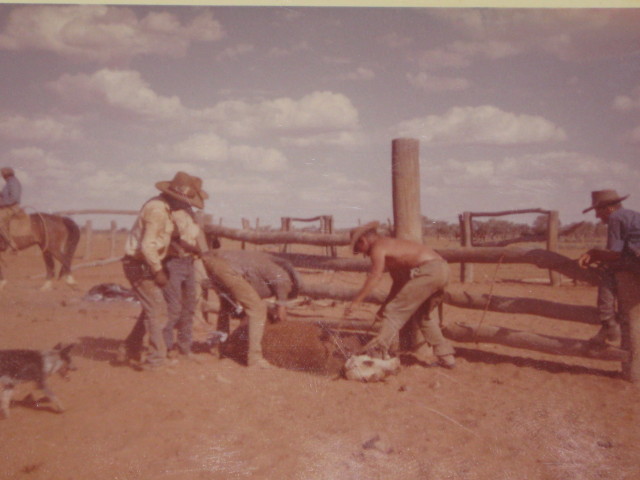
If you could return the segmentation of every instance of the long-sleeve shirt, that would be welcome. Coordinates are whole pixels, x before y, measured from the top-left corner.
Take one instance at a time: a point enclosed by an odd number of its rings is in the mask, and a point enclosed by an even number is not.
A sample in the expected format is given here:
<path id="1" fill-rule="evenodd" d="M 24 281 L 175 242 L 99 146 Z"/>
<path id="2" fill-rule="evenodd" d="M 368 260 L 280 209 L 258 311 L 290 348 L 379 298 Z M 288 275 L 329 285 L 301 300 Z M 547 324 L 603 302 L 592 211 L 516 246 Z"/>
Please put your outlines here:
<path id="1" fill-rule="evenodd" d="M 629 209 L 622 208 L 613 212 L 608 219 L 608 226 L 607 249 L 620 253 L 624 256 L 634 257 L 640 254 L 640 213 Z"/>
<path id="2" fill-rule="evenodd" d="M 144 204 L 125 243 L 125 254 L 146 262 L 154 274 L 162 269 L 162 260 L 166 257 L 174 228 L 174 224 L 168 204 L 159 197 L 154 197 Z"/>
<path id="3" fill-rule="evenodd" d="M 19 181 L 16 177 L 12 175 L 7 178 L 5 184 L 3 188 L 0 192 L 0 207 L 9 206 L 20 203 L 22 187 Z"/>
<path id="4" fill-rule="evenodd" d="M 193 248 L 199 247 L 200 251 L 206 251 L 206 243 L 204 238 L 204 234 L 202 230 L 195 220 L 191 210 L 182 209 L 178 209 L 171 212 L 171 217 L 178 232 L 174 231 L 174 237 L 178 237 L 181 241 Z M 170 254 L 181 256 L 193 254 L 182 250 L 174 241 L 170 247 Z"/>

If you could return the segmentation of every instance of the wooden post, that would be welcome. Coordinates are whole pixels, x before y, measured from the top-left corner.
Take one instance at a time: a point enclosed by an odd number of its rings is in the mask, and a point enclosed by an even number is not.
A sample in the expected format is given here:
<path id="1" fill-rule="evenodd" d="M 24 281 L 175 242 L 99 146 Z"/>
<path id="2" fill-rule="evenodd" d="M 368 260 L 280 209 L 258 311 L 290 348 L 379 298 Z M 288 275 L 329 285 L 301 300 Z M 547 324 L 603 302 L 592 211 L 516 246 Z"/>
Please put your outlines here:
<path id="1" fill-rule="evenodd" d="M 88 260 L 91 256 L 92 250 L 92 239 L 93 235 L 92 228 L 92 220 L 87 220 L 84 228 L 85 238 L 85 253 L 84 258 Z"/>
<path id="2" fill-rule="evenodd" d="M 554 210 L 549 212 L 548 217 L 547 240 L 547 250 L 551 252 L 558 252 L 559 220 L 559 216 L 558 211 Z M 559 273 L 552 270 L 549 271 L 550 282 L 552 286 L 556 287 L 561 285 L 561 277 Z"/>
<path id="3" fill-rule="evenodd" d="M 333 226 L 333 217 L 330 215 L 325 215 L 321 217 L 321 232 L 328 234 L 333 234 L 334 231 Z M 327 253 L 334 258 L 337 257 L 337 250 L 335 246 L 327 246 L 326 249 Z"/>
<path id="4" fill-rule="evenodd" d="M 395 237 L 415 241 L 422 243 L 422 232 L 420 202 L 419 143 L 418 139 L 400 138 L 392 140 L 392 191 Z M 415 321 L 410 321 L 400 330 L 399 341 L 401 349 L 411 350 L 419 343 L 419 331 Z"/>
<path id="5" fill-rule="evenodd" d="M 117 225 L 116 220 L 112 220 L 110 224 L 110 249 L 109 258 L 114 258 L 116 254 L 115 255 L 116 247 Z"/>
<path id="6" fill-rule="evenodd" d="M 622 363 L 622 374 L 625 379 L 637 384 L 640 383 L 640 275 L 629 272 L 618 272 L 616 275 L 616 280 L 618 292 L 618 299 L 622 322 L 622 348 L 629 351 L 629 360 Z"/>
<path id="7" fill-rule="evenodd" d="M 406 138 L 392 140 L 392 188 L 395 237 L 422 242 L 420 199 L 419 145 L 418 140 Z"/>
<path id="8" fill-rule="evenodd" d="M 242 218 L 241 221 L 243 230 L 249 230 L 250 228 L 250 223 L 248 219 L 244 218 Z M 241 245 L 241 249 L 244 250 L 245 250 L 246 246 L 246 242 L 242 241 Z"/>
<path id="9" fill-rule="evenodd" d="M 291 223 L 291 218 L 289 217 L 281 217 L 281 231 L 286 232 L 290 231 Z M 281 252 L 285 254 L 288 250 L 288 245 L 289 244 L 285 243 L 281 246 Z"/>
<path id="10" fill-rule="evenodd" d="M 472 229 L 471 212 L 463 212 L 463 214 L 459 216 L 460 227 L 461 231 L 461 247 L 472 247 Z M 460 281 L 463 283 L 468 283 L 473 282 L 474 276 L 473 264 L 462 262 L 460 269 Z"/>

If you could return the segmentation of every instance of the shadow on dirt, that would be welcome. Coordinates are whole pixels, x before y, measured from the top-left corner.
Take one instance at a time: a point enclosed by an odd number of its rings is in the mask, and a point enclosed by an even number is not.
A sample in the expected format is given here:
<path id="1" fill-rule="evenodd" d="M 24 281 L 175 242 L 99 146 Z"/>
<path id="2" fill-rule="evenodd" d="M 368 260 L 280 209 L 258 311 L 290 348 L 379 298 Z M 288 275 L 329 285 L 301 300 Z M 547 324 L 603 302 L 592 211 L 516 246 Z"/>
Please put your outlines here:
<path id="1" fill-rule="evenodd" d="M 570 365 L 559 362 L 555 362 L 500 354 L 470 349 L 456 347 L 456 357 L 463 358 L 471 363 L 502 364 L 511 364 L 520 367 L 527 367 L 552 373 L 566 373 L 582 375 L 593 375 L 614 378 L 620 378 L 621 374 L 620 372 L 611 371 L 574 365 Z"/>
<path id="2" fill-rule="evenodd" d="M 84 358 L 98 361 L 114 363 L 117 359 L 117 353 L 118 349 L 122 343 L 122 339 L 118 339 L 99 337 L 81 337 L 78 346 L 74 349 L 74 353 Z"/>

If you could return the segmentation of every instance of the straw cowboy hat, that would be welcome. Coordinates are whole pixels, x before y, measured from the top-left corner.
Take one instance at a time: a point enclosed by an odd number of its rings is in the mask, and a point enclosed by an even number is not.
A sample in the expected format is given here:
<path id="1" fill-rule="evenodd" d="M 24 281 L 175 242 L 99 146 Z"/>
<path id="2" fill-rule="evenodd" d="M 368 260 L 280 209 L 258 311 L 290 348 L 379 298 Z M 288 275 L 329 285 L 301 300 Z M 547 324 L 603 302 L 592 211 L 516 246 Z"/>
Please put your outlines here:
<path id="1" fill-rule="evenodd" d="M 164 193 L 178 200 L 189 204 L 201 210 L 204 206 L 204 200 L 208 198 L 208 194 L 202 190 L 202 180 L 198 177 L 192 176 L 179 170 L 171 181 L 163 181 L 157 182 L 155 186 Z"/>
<path id="2" fill-rule="evenodd" d="M 588 208 L 582 211 L 585 213 L 593 209 L 604 207 L 622 202 L 624 200 L 630 196 L 628 195 L 621 197 L 620 198 L 615 190 L 602 190 L 598 191 L 594 191 L 591 193 L 592 197 L 592 205 Z"/>
<path id="3" fill-rule="evenodd" d="M 371 231 L 376 231 L 378 226 L 379 226 L 379 222 L 375 221 L 370 222 L 355 228 L 350 231 L 350 247 L 353 253 L 355 253 L 355 247 L 359 239 L 365 234 Z"/>

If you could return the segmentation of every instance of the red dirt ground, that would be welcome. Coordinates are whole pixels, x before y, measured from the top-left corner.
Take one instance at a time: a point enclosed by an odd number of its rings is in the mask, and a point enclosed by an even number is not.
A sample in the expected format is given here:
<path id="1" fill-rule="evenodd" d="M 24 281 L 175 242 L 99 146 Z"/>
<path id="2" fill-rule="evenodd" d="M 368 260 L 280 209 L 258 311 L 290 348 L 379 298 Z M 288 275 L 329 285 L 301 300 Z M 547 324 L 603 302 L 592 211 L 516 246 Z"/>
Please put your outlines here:
<path id="1" fill-rule="evenodd" d="M 266 356 L 285 369 L 257 370 L 204 352 L 197 355 L 199 362 L 181 361 L 177 366 L 158 372 L 142 372 L 113 364 L 117 347 L 133 324 L 139 306 L 128 302 L 89 302 L 82 298 L 93 285 L 110 282 L 128 286 L 118 263 L 75 270 L 76 290 L 58 282 L 50 292 L 39 292 L 42 278 L 35 278 L 44 268 L 37 249 L 5 255 L 3 267 L 10 284 L 0 294 L 0 348 L 52 348 L 57 342 L 76 341 L 76 370 L 67 382 L 55 375 L 49 383 L 68 409 L 62 414 L 51 413 L 44 401 L 37 406 L 24 399 L 33 389 L 25 384 L 17 390 L 8 420 L 0 420 L 0 479 L 168 479 L 223 479 L 371 480 L 375 479 L 440 480 L 521 480 L 634 480 L 640 478 L 639 389 L 619 378 L 617 363 L 549 355 L 489 345 L 456 344 L 458 365 L 450 371 L 415 362 L 384 383 L 362 384 L 319 373 L 325 353 L 310 319 L 340 319 L 344 305 L 330 301 L 312 301 L 292 308 L 290 323 L 270 326 L 265 337 Z M 522 279 L 546 278 L 547 273 L 525 265 L 475 265 L 476 282 L 464 288 L 487 294 L 493 282 L 493 295 L 531 297 L 571 304 L 594 305 L 595 288 L 568 284 L 556 288 Z M 501 325 L 560 336 L 588 339 L 598 327 L 528 316 L 445 308 L 445 320 Z M 363 279 L 362 274 L 302 271 L 305 280 L 342 283 L 347 288 L 356 288 Z M 370 320 L 374 305 L 357 315 Z M 82 242 L 76 264 L 84 264 Z M 562 252 L 575 258 L 578 251 Z M 237 248 L 231 241 L 222 247 Z"/>

